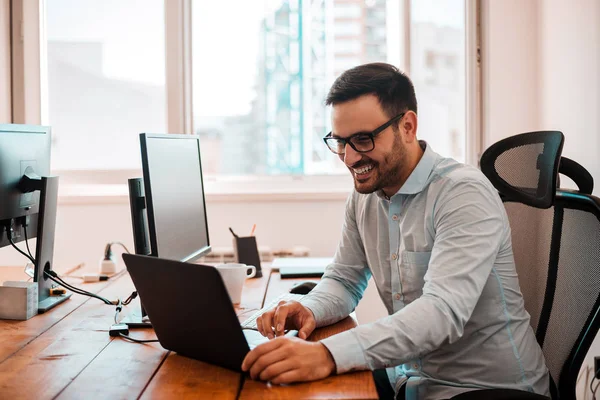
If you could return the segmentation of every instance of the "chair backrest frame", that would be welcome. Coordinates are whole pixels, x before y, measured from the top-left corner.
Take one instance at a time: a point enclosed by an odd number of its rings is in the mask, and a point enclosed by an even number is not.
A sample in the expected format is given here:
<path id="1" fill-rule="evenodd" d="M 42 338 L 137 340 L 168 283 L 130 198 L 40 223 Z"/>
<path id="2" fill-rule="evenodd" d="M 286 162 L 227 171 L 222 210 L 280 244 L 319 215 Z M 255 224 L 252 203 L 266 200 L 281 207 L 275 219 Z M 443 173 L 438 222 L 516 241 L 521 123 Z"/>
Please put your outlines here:
<path id="1" fill-rule="evenodd" d="M 566 270 L 559 271 L 562 240 L 573 241 L 573 236 L 567 234 L 567 240 L 562 236 L 566 213 L 568 217 L 575 214 L 570 210 L 578 210 L 594 216 L 600 225 L 600 199 L 590 194 L 593 188 L 593 178 L 582 166 L 571 160 L 561 157 L 564 135 L 557 131 L 540 131 L 513 136 L 496 143 L 486 150 L 481 158 L 481 169 L 499 192 L 504 203 L 519 203 L 526 207 L 514 209 L 516 213 L 527 212 L 527 207 L 542 209 L 554 208 L 541 216 L 553 224 L 546 223 L 548 231 L 532 241 L 545 240 L 542 252 L 548 261 L 547 276 L 542 276 L 542 283 L 545 277 L 545 288 L 520 286 L 525 298 L 534 299 L 528 310 L 532 315 L 536 315 L 537 321 L 532 320 L 537 340 L 546 355 L 554 354 L 554 374 L 559 370 L 556 385 L 553 380 L 551 390 L 553 398 L 568 399 L 575 398 L 577 378 L 586 356 L 600 328 L 600 291 L 596 295 L 594 286 L 590 286 L 584 312 L 590 311 L 587 316 L 579 315 L 575 330 L 570 332 L 569 340 L 559 352 L 551 353 L 552 348 L 544 348 L 555 302 L 569 299 L 556 299 L 556 289 L 559 284 L 564 298 L 565 285 L 564 276 L 559 282 L 559 275 Z M 507 169 L 506 158 L 514 159 L 515 154 L 532 155 L 517 149 L 531 144 L 540 146 L 537 160 L 528 159 L 523 164 L 530 168 L 525 172 L 530 179 L 532 171 L 538 174 L 537 186 L 520 187 L 509 183 L 520 181 L 514 170 Z M 579 187 L 578 191 L 557 188 L 559 172 L 571 178 Z M 555 317 L 560 319 L 567 309 L 573 309 L 578 303 L 570 302 L 555 311 Z M 517 265 L 517 273 L 525 271 L 530 265 Z M 559 328 L 550 339 L 549 343 L 556 343 L 556 335 L 562 333 Z M 583 319 L 586 319 L 578 335 L 574 338 Z M 496 168 L 505 168 L 500 171 L 508 173 L 505 178 Z M 588 264 L 579 262 L 579 266 L 587 269 Z M 597 267 L 597 259 L 589 262 Z M 566 224 L 573 223 L 574 219 L 568 219 Z M 558 320 L 552 319 L 555 329 Z M 531 216 L 536 220 L 535 214 L 526 214 Z M 569 253 L 565 250 L 565 257 L 569 257 Z M 562 268 L 570 265 L 568 261 Z M 509 206 L 506 211 L 510 214 Z"/>

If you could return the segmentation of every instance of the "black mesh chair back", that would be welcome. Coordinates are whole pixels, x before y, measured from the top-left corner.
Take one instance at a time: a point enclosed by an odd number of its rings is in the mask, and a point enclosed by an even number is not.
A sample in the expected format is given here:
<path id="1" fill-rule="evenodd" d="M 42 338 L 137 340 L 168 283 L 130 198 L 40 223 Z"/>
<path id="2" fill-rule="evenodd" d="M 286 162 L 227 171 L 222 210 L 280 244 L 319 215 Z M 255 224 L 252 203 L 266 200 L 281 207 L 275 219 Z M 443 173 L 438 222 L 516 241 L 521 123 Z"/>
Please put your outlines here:
<path id="1" fill-rule="evenodd" d="M 481 157 L 481 169 L 499 191 L 506 208 L 512 232 L 512 243 L 520 286 L 536 337 L 541 346 L 553 381 L 551 391 L 554 399 L 575 399 L 577 375 L 600 326 L 600 199 L 592 195 L 593 178 L 579 163 L 560 157 L 565 136 L 559 131 L 544 131 L 521 134 L 495 143 Z M 560 172 L 577 183 L 579 190 L 556 189 Z"/>

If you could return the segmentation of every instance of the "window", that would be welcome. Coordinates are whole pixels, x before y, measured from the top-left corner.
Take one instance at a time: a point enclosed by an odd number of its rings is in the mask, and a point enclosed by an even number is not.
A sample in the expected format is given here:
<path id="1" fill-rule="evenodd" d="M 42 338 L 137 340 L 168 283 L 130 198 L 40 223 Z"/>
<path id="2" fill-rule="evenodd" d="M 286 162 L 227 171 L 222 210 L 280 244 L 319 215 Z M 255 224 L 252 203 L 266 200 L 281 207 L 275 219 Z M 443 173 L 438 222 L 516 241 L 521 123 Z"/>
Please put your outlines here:
<path id="1" fill-rule="evenodd" d="M 419 110 L 419 137 L 430 142 L 435 151 L 445 156 L 452 157 L 460 161 L 465 161 L 466 149 L 466 113 L 465 80 L 466 76 L 465 55 L 465 0 L 448 0 L 441 2 L 434 0 L 411 0 L 410 73 L 417 95 Z"/>
<path id="2" fill-rule="evenodd" d="M 335 42 L 335 49 L 336 53 L 341 54 L 347 53 L 352 54 L 357 54 L 361 52 L 363 44 L 361 41 L 350 38 L 346 39 L 345 38 L 341 38 Z"/>
<path id="3" fill-rule="evenodd" d="M 126 169 L 139 168 L 140 164 L 138 133 L 143 132 L 166 133 L 164 1 L 160 0 L 54 0 L 46 2 L 49 123 L 53 131 L 52 167 L 59 170 L 72 169 Z"/>
<path id="4" fill-rule="evenodd" d="M 330 153 L 321 140 L 330 129 L 330 112 L 324 105 L 326 94 L 335 77 L 347 69 L 366 62 L 385 61 L 398 64 L 398 59 L 387 53 L 386 48 L 398 49 L 400 40 L 396 38 L 386 39 L 385 34 L 388 23 L 397 26 L 400 22 L 400 12 L 386 13 L 387 4 L 400 1 L 333 0 L 323 1 L 266 0 L 258 1 L 223 0 L 218 2 L 193 2 L 193 76 L 194 131 L 202 137 L 205 171 L 219 175 L 302 175 L 348 173 L 336 156 Z M 235 8 L 237 12 L 233 14 L 229 11 Z"/>
<path id="5" fill-rule="evenodd" d="M 185 129 L 201 136 L 204 171 L 206 175 L 223 177 L 288 175 L 297 176 L 347 173 L 344 166 L 323 144 L 322 138 L 330 129 L 330 110 L 323 105 L 327 92 L 336 77 L 348 68 L 368 62 L 388 62 L 406 70 L 415 84 L 419 106 L 419 137 L 429 141 L 439 153 L 465 160 L 465 0 L 449 0 L 441 4 L 433 0 L 275 0 L 168 1 L 164 0 L 42 0 L 46 8 L 48 87 L 49 122 L 54 131 L 53 168 L 60 170 L 127 170 L 140 168 L 138 133 L 143 132 L 167 132 L 180 105 L 172 102 L 172 93 L 184 91 L 191 113 L 176 114 L 173 120 L 186 119 Z M 166 54 L 169 54 L 169 69 L 175 63 L 173 70 L 191 70 L 192 80 L 174 80 L 165 72 Z M 172 51 L 182 43 L 170 41 L 173 36 L 191 38 L 191 56 Z M 173 25 L 169 16 L 175 6 L 187 22 Z"/>
<path id="6" fill-rule="evenodd" d="M 344 18 L 355 19 L 363 17 L 363 8 L 360 2 L 349 3 L 345 3 L 339 2 L 333 9 L 335 19 L 336 18 L 342 19 Z"/>
<path id="7" fill-rule="evenodd" d="M 335 35 L 340 36 L 359 37 L 363 34 L 362 29 L 363 31 L 363 27 L 361 24 L 359 19 L 354 20 L 338 19 L 334 24 L 334 31 Z"/>

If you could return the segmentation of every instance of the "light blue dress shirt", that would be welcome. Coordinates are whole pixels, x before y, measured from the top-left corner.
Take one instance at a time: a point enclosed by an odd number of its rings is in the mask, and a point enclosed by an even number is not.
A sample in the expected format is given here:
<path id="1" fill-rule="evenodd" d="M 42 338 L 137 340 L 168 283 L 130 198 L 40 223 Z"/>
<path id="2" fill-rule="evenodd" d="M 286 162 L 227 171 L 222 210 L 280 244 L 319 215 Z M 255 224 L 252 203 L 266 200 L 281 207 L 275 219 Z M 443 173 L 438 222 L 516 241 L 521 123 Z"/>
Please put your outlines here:
<path id="1" fill-rule="evenodd" d="M 423 141 L 424 155 L 401 189 L 389 199 L 382 193 L 360 194 L 354 190 L 347 202 L 342 236 L 332 264 L 328 266 L 322 280 L 301 302 L 314 313 L 318 326 L 332 324 L 348 316 L 355 308 L 372 276 L 389 316 L 322 340 L 333 356 L 339 373 L 354 370 L 387 368 L 391 383 L 396 391 L 406 382 L 407 399 L 445 399 L 462 392 L 480 388 L 512 388 L 549 395 L 549 376 L 542 353 L 530 324 L 530 316 L 525 310 L 514 263 L 509 222 L 497 191 L 479 170 L 437 154 Z"/>

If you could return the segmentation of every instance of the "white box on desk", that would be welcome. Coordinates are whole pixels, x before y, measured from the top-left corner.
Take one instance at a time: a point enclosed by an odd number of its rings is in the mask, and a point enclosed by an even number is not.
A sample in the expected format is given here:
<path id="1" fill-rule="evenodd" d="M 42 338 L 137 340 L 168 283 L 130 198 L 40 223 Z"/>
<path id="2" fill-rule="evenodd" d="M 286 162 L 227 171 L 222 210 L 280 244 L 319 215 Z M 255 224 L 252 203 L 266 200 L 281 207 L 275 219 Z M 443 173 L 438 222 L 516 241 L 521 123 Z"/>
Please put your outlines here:
<path id="1" fill-rule="evenodd" d="M 38 282 L 6 281 L 0 288 L 0 319 L 26 320 L 38 314 Z"/>

